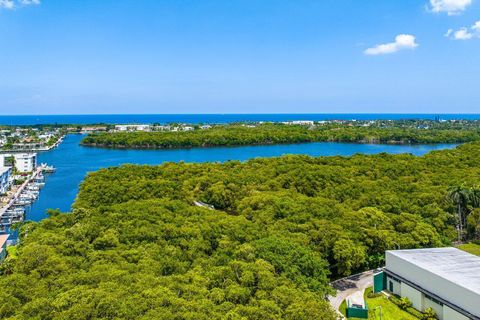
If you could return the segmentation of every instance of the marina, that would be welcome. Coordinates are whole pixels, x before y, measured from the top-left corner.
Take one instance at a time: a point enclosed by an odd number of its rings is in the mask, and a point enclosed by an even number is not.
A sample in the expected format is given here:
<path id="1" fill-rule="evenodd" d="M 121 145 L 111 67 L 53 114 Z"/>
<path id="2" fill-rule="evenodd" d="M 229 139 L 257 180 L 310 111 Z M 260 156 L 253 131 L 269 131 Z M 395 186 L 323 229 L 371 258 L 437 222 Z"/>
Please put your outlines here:
<path id="1" fill-rule="evenodd" d="M 15 185 L 7 194 L 7 201 L 0 210 L 0 233 L 11 233 L 11 228 L 13 224 L 23 222 L 26 218 L 27 213 L 35 202 L 39 197 L 41 189 L 45 186 L 45 175 L 54 172 L 56 169 L 45 164 L 41 164 L 29 175 L 25 177 L 21 185 Z M 10 241 L 15 241 L 15 239 L 10 239 Z"/>

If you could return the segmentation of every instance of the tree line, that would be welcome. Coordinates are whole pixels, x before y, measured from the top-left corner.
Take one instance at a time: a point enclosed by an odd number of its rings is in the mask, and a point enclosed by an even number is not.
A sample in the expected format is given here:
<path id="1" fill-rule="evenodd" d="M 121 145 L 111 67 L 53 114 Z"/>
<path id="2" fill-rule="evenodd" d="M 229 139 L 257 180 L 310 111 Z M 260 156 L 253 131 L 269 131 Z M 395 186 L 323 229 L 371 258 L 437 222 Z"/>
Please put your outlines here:
<path id="1" fill-rule="evenodd" d="M 476 126 L 459 127 L 455 125 L 435 127 L 427 129 L 421 129 L 414 126 L 394 126 L 386 128 L 374 126 L 368 127 L 361 126 L 327 125 L 308 126 L 296 125 L 275 124 L 269 123 L 252 126 L 236 124 L 221 126 L 215 126 L 209 129 L 197 129 L 192 131 L 168 132 L 112 132 L 94 133 L 87 136 L 82 140 L 81 144 L 87 146 L 114 148 L 143 148 L 147 149 L 164 148 L 178 148 L 231 146 L 316 142 L 340 142 L 363 143 L 417 144 L 426 143 L 459 143 L 480 140 L 480 129 Z"/>

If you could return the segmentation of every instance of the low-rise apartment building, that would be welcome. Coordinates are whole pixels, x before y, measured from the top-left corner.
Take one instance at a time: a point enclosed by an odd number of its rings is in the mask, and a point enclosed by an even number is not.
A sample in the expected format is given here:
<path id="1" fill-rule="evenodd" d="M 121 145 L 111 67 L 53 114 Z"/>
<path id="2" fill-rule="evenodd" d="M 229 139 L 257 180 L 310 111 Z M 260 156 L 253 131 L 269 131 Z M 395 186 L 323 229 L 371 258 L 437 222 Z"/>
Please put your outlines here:
<path id="1" fill-rule="evenodd" d="M 25 153 L 21 154 L 14 154 L 15 166 L 16 170 L 21 173 L 26 173 L 33 172 L 37 166 L 37 154 L 35 153 Z"/>

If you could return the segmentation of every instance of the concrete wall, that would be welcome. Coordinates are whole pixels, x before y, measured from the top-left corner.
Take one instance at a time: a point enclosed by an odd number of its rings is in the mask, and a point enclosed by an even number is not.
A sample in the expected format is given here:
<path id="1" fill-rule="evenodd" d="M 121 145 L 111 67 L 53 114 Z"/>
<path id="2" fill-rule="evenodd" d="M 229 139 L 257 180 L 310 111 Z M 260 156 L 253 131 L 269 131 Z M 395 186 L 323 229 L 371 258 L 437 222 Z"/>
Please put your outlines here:
<path id="1" fill-rule="evenodd" d="M 480 299 L 479 295 L 443 278 L 402 259 L 387 251 L 386 254 L 386 269 L 432 293 L 468 311 L 474 315 L 480 316 L 480 308 L 478 307 Z"/>
<path id="2" fill-rule="evenodd" d="M 402 297 L 406 297 L 411 301 L 414 308 L 418 310 L 423 311 L 423 294 L 419 291 L 413 288 L 405 283 L 401 283 L 401 291 L 400 296 Z"/>
<path id="3" fill-rule="evenodd" d="M 467 317 L 460 314 L 456 311 L 445 305 L 443 307 L 443 320 L 470 320 Z"/>
<path id="4" fill-rule="evenodd" d="M 396 281 L 389 276 L 387 276 L 387 285 L 386 290 L 390 291 L 394 294 L 399 295 L 401 295 L 401 283 L 397 281 Z M 391 290 L 391 286 L 390 283 L 394 284 L 393 285 L 393 290 Z"/>
<path id="5" fill-rule="evenodd" d="M 423 311 L 428 308 L 432 308 L 436 313 L 439 319 L 442 320 L 447 319 L 445 320 L 450 320 L 449 318 L 445 318 L 444 315 L 443 306 L 438 304 L 431 300 L 426 297 L 424 297 L 424 309 L 421 311 Z"/>

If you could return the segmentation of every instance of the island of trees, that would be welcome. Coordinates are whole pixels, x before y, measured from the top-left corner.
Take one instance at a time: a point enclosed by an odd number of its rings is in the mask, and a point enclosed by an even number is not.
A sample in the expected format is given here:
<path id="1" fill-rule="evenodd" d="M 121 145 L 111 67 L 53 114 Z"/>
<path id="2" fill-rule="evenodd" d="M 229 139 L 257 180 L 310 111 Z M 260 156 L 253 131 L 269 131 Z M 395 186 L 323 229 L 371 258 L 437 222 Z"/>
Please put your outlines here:
<path id="1" fill-rule="evenodd" d="M 109 132 L 93 133 L 85 137 L 81 143 L 86 146 L 113 148 L 140 148 L 151 149 L 205 147 L 295 143 L 316 142 L 341 142 L 364 143 L 407 144 L 447 143 L 462 143 L 480 140 L 480 124 L 476 121 L 438 123 L 433 121 L 389 121 L 384 123 L 356 122 L 350 122 L 338 124 L 333 122 L 325 123 L 314 123 L 307 125 L 273 123 L 257 124 L 239 124 L 208 126 L 206 130 L 199 126 L 189 126 L 189 131 L 182 131 L 180 126 L 178 131 L 145 131 L 123 132 L 115 131 Z"/>
<path id="2" fill-rule="evenodd" d="M 477 185 L 480 180 L 480 141 L 461 145 L 455 149 L 432 152 L 422 157 L 383 154 L 328 157 L 288 156 L 239 162 L 193 164 L 167 163 L 160 166 L 127 166 L 105 169 L 89 174 L 81 188 L 71 214 L 50 211 L 50 217 L 38 223 L 27 223 L 20 228 L 21 238 L 14 257 L 1 266 L 0 319 L 226 319 L 286 319 L 290 320 L 337 319 L 324 297 L 331 292 L 328 281 L 359 271 L 382 265 L 385 249 L 414 248 L 448 245 L 456 239 L 478 238 L 480 232 L 479 189 Z M 458 233 L 456 225 L 463 226 Z"/>

